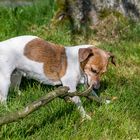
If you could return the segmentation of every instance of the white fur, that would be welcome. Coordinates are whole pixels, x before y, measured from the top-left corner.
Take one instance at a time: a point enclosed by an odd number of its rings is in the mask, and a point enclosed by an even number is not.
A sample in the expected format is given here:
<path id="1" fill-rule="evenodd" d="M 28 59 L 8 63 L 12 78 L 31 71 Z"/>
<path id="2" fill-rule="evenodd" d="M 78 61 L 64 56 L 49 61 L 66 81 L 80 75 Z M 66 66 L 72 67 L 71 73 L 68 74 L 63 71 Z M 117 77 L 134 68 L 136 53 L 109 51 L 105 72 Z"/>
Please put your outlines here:
<path id="1" fill-rule="evenodd" d="M 70 88 L 69 92 L 73 92 L 76 91 L 77 84 L 81 82 L 82 80 L 82 83 L 84 78 L 83 76 L 80 69 L 79 58 L 78 56 L 79 48 L 86 48 L 92 46 L 90 45 L 83 45 L 72 47 L 65 47 L 67 59 L 67 64 L 68 62 L 66 73 L 60 80 L 55 82 L 50 80 L 44 73 L 43 68 L 43 63 L 40 63 L 29 59 L 23 54 L 24 52 L 24 48 L 28 42 L 39 37 L 33 36 L 20 36 L 1 42 L 0 43 L 0 101 L 6 101 L 9 87 L 11 83 L 12 79 L 10 80 L 12 73 L 16 68 L 20 73 L 20 74 L 37 80 L 41 82 L 42 83 L 52 85 L 58 85 L 62 84 L 63 86 L 67 86 Z M 79 109 L 82 116 L 83 117 L 87 117 L 88 119 L 90 118 L 86 113 L 82 105 L 80 98 L 76 96 L 72 98 L 72 101 L 75 102 Z M 16 79 L 17 79 L 16 75 L 11 78 Z M 21 79 L 20 75 L 19 78 Z"/>
<path id="2" fill-rule="evenodd" d="M 82 82 L 83 83 L 84 76 L 83 78 L 83 76 L 80 68 L 79 57 L 78 53 L 80 48 L 86 48 L 91 46 L 89 45 L 79 45 L 81 46 L 70 47 L 66 47 L 67 62 L 68 64 L 67 70 L 65 75 L 61 79 L 63 86 L 68 86 L 70 88 L 69 92 L 75 92 L 76 90 L 77 84 Z M 83 118 L 91 119 L 90 116 L 87 115 L 82 105 L 82 103 L 79 97 L 77 96 L 76 96 L 72 98 L 72 101 L 77 105 L 78 109 L 79 110 L 82 117 Z"/>

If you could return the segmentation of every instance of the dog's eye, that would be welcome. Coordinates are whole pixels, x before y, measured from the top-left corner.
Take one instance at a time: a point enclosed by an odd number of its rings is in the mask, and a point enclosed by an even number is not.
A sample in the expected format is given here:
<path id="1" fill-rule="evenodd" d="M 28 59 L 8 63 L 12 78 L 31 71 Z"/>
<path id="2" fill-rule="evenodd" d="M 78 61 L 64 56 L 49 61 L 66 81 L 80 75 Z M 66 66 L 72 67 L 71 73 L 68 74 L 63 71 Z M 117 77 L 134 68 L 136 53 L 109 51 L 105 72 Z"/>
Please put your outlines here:
<path id="1" fill-rule="evenodd" d="M 94 73 L 97 73 L 97 70 L 96 70 L 92 68 L 91 67 L 91 71 Z"/>

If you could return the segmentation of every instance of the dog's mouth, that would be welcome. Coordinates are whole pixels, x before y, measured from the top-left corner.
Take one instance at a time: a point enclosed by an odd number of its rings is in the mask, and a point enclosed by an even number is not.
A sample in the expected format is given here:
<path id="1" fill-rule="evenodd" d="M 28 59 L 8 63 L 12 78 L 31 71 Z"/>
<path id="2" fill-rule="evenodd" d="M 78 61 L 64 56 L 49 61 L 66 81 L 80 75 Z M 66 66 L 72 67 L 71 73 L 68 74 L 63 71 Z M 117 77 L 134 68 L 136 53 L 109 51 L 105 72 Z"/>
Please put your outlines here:
<path id="1" fill-rule="evenodd" d="M 88 79 L 89 81 L 88 76 L 85 72 L 85 83 L 86 87 L 92 87 L 92 91 L 91 94 L 96 97 L 100 97 L 97 95 L 97 90 L 99 89 L 100 85 L 100 83 L 98 86 L 94 84 L 89 84 L 89 83 Z"/>
<path id="2" fill-rule="evenodd" d="M 94 85 L 91 84 L 90 86 L 87 82 L 86 87 L 91 87 L 92 91 L 91 89 L 91 95 L 92 95 L 98 98 L 99 97 L 97 93 L 98 89 L 94 88 Z"/>
<path id="3" fill-rule="evenodd" d="M 98 89 L 93 86 L 95 85 L 92 85 L 92 93 L 91 94 L 96 97 L 99 97 L 97 93 Z"/>
<path id="4" fill-rule="evenodd" d="M 100 87 L 100 81 L 98 80 L 91 80 L 93 79 L 89 76 L 87 76 L 89 75 L 85 73 L 85 82 L 84 82 L 87 86 L 91 86 L 92 84 L 93 90 L 95 90 L 93 89 L 98 90 Z"/>

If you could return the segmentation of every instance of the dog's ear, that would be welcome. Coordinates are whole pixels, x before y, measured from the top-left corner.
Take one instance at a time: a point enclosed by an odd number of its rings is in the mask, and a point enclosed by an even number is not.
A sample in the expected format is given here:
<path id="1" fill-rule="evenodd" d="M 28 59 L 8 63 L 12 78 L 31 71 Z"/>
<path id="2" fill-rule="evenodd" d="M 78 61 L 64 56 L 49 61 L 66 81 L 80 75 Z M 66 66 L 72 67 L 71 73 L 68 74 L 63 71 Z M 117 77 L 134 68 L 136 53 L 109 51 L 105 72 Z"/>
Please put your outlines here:
<path id="1" fill-rule="evenodd" d="M 92 49 L 90 48 L 80 48 L 79 51 L 79 61 L 82 62 L 86 60 L 89 56 L 93 55 Z"/>
<path id="2" fill-rule="evenodd" d="M 115 65 L 116 66 L 115 56 L 110 52 L 107 52 L 110 59 L 111 59 L 111 63 Z"/>

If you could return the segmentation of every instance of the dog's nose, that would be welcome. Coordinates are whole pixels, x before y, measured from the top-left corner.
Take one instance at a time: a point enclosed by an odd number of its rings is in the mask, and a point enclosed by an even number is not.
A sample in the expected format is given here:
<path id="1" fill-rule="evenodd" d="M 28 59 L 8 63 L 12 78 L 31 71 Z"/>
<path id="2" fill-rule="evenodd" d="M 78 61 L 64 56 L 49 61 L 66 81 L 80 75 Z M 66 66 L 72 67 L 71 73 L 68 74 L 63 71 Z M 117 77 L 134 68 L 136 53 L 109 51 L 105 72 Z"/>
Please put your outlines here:
<path id="1" fill-rule="evenodd" d="M 95 89 L 99 89 L 100 85 L 100 82 L 99 81 L 95 81 L 93 84 L 93 88 Z"/>

